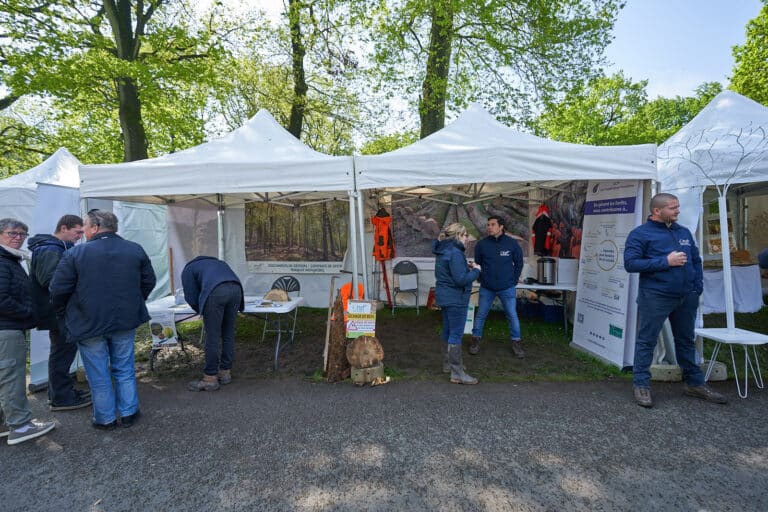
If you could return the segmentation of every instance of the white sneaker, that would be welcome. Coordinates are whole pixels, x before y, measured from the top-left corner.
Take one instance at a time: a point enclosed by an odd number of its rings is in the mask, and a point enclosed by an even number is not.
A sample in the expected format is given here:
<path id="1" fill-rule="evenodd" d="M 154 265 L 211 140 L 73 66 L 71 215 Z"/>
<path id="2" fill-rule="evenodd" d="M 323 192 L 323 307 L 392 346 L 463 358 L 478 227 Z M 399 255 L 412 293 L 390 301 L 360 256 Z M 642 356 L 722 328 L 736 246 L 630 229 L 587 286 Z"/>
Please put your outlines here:
<path id="1" fill-rule="evenodd" d="M 34 419 L 15 429 L 9 431 L 7 445 L 15 445 L 35 438 L 43 435 L 49 432 L 55 428 L 55 422 L 42 422 Z"/>

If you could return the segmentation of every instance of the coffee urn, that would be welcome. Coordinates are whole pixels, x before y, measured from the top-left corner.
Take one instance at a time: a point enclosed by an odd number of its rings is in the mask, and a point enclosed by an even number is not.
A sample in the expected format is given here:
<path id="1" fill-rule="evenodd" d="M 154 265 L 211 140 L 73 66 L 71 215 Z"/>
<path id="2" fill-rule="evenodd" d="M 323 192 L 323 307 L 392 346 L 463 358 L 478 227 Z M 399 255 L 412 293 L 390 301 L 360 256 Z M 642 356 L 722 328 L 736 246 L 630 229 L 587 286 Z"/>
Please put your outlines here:
<path id="1" fill-rule="evenodd" d="M 537 262 L 537 280 L 539 284 L 550 285 L 555 285 L 556 281 L 557 259 L 550 257 L 540 257 Z"/>

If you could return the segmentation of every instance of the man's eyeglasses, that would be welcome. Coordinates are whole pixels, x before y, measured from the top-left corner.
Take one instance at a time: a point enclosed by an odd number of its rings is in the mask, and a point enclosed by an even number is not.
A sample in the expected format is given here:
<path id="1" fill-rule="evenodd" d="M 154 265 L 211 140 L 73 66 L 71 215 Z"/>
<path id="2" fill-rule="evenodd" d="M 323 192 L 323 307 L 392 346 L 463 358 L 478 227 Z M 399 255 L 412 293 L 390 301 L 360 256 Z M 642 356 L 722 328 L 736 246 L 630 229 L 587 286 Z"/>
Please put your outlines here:
<path id="1" fill-rule="evenodd" d="M 19 238 L 23 239 L 27 237 L 29 233 L 25 232 L 11 231 L 6 231 L 5 234 L 10 238 Z"/>

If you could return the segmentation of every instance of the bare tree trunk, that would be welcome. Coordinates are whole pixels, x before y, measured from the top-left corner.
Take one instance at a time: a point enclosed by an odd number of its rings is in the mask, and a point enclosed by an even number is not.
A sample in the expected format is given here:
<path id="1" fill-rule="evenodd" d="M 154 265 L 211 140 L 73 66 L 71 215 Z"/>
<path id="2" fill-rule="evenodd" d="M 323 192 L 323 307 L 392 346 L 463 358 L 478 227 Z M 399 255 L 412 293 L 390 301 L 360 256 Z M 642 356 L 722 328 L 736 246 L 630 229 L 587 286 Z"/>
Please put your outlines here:
<path id="1" fill-rule="evenodd" d="M 327 203 L 322 203 L 321 229 L 322 231 L 322 247 L 323 261 L 328 261 L 328 249 L 329 245 L 328 236 L 328 226 L 329 222 L 327 208 Z"/>
<path id="2" fill-rule="evenodd" d="M 0 111 L 1 111 L 9 107 L 16 101 L 19 99 L 19 96 L 13 95 L 7 95 L 7 96 L 0 98 Z"/>
<path id="3" fill-rule="evenodd" d="M 132 62 L 136 60 L 139 54 L 141 43 L 140 37 L 144 35 L 144 27 L 154 13 L 156 7 L 162 4 L 164 0 L 156 0 L 145 3 L 140 1 L 136 8 L 136 16 L 135 25 L 132 16 L 132 0 L 103 0 L 104 11 L 109 22 L 115 42 L 117 57 L 122 60 Z M 132 77 L 124 76 L 116 80 L 119 104 L 118 113 L 121 127 L 124 146 L 124 161 L 130 161 L 147 158 L 147 148 L 148 144 L 142 120 L 140 99 L 136 83 Z"/>
<path id="4" fill-rule="evenodd" d="M 452 0 L 432 0 L 431 15 L 432 24 L 425 78 L 423 84 L 419 107 L 420 121 L 421 126 L 420 137 L 423 138 L 444 127 L 448 77 L 452 47 L 452 39 L 454 19 Z"/>
<path id="5" fill-rule="evenodd" d="M 292 72 L 294 84 L 292 103 L 288 131 L 300 140 L 301 135 L 304 113 L 306 105 L 306 96 L 308 88 L 305 77 L 304 60 L 306 50 L 302 40 L 301 23 L 300 17 L 302 4 L 301 0 L 289 0 L 289 6 L 288 13 L 291 38 L 292 60 Z"/>
<path id="6" fill-rule="evenodd" d="M 145 159 L 148 157 L 147 148 L 147 140 L 141 116 L 141 108 L 137 89 L 133 80 L 127 77 L 119 78 L 117 83 L 119 103 L 119 118 L 121 127 L 124 146 L 124 162 Z"/>

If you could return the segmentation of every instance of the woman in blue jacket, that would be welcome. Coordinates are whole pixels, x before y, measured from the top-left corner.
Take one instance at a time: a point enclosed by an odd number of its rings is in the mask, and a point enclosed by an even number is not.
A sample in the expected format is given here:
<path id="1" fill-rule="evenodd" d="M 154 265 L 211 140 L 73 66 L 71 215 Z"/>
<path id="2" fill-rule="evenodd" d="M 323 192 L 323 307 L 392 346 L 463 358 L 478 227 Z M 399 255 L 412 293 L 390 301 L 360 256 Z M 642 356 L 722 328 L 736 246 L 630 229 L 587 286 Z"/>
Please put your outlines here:
<path id="1" fill-rule="evenodd" d="M 465 373 L 463 368 L 461 343 L 467 316 L 467 309 L 473 281 L 479 278 L 481 268 L 477 263 L 468 264 L 465 254 L 465 245 L 468 235 L 465 227 L 458 223 L 453 223 L 446 228 L 438 240 L 433 241 L 433 252 L 436 256 L 435 267 L 435 300 L 441 308 L 443 324 L 442 335 L 444 350 L 450 371 L 450 382 L 461 384 L 477 384 L 478 380 Z"/>

